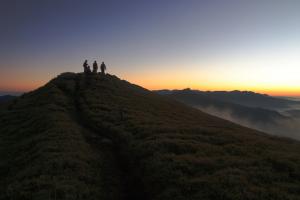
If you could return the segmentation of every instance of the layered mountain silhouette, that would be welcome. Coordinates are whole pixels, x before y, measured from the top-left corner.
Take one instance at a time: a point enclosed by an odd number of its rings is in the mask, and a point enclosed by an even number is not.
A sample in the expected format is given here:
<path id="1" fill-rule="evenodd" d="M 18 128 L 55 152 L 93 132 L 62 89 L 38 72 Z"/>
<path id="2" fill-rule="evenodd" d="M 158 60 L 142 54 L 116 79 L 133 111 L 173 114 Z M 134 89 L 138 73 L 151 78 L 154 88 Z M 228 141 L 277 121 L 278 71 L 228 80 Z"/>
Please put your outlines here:
<path id="1" fill-rule="evenodd" d="M 286 109 L 291 107 L 292 106 L 296 105 L 300 105 L 300 103 L 297 101 L 290 100 L 281 98 L 272 97 L 268 95 L 265 94 L 261 94 L 249 91 L 237 91 L 239 90 L 231 91 L 208 91 L 192 90 L 188 88 L 187 89 L 181 90 L 161 90 L 155 91 L 161 94 L 168 95 L 185 94 L 183 93 L 189 94 L 193 93 L 195 95 L 201 95 L 207 98 L 224 102 L 228 102 L 249 107 L 259 108 L 263 108 L 271 110 Z"/>
<path id="2" fill-rule="evenodd" d="M 231 99 L 232 93 L 228 91 L 227 95 L 221 91 L 222 97 L 219 97 L 219 92 L 203 92 L 195 90 L 185 89 L 183 90 L 175 90 L 167 92 L 166 90 L 160 91 L 155 91 L 161 94 L 166 95 L 170 97 L 192 106 L 197 107 L 201 109 L 210 108 L 214 108 L 221 111 L 230 111 L 233 118 L 239 119 L 243 118 L 253 123 L 275 123 L 277 120 L 286 119 L 287 117 L 279 113 L 279 112 L 261 107 L 249 107 L 247 102 L 251 101 L 252 97 L 248 99 L 242 95 L 238 97 Z M 260 105 L 268 101 L 272 97 L 266 97 L 267 100 L 263 100 L 257 105 Z M 280 104 L 281 105 L 289 106 L 283 99 L 283 101 L 279 100 Z M 243 98 L 247 100 L 241 100 L 240 104 L 235 103 L 237 99 L 243 99 Z M 241 91 L 239 94 L 243 94 Z"/>
<path id="3" fill-rule="evenodd" d="M 243 92 L 239 91 L 225 92 L 221 91 L 211 92 L 205 92 L 197 90 L 185 89 L 183 90 L 159 90 L 154 92 L 164 95 L 213 115 L 226 119 L 245 126 L 274 134 L 283 135 L 295 138 L 300 139 L 300 126 L 298 125 L 300 122 L 297 117 L 298 110 L 291 108 L 300 107 L 300 102 L 285 99 L 277 98 L 252 92 Z"/>
<path id="4" fill-rule="evenodd" d="M 286 199 L 300 199 L 300 142 L 290 139 L 276 137 L 244 127 L 208 114 L 167 97 L 159 95 L 111 75 L 107 75 L 64 73 L 37 90 L 23 95 L 10 102 L 0 109 L 0 199 L 95 199 L 112 200 L 143 199 L 147 200 L 170 199 L 174 200 L 193 199 L 222 199 L 226 200 L 241 199 Z"/>
<path id="5" fill-rule="evenodd" d="M 16 96 L 8 95 L 2 95 L 4 96 L 0 96 L 0 103 L 2 103 L 12 100 L 16 98 Z"/>

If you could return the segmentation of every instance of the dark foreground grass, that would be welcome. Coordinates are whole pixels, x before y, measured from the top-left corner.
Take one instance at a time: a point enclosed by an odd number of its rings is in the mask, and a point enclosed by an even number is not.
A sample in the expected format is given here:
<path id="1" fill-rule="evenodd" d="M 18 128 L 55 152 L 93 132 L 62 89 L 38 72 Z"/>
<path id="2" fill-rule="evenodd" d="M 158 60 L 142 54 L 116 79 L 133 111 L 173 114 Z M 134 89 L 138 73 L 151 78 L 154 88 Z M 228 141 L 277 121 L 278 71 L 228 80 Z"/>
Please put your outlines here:
<path id="1" fill-rule="evenodd" d="M 255 200 L 276 199 L 300 199 L 300 143 L 293 140 L 273 137 L 206 114 L 177 102 L 153 93 L 110 75 L 91 75 L 64 73 L 36 91 L 23 95 L 1 109 L 0 116 L 0 199 L 152 199 L 183 199 L 220 199 L 224 200 L 243 199 Z"/>

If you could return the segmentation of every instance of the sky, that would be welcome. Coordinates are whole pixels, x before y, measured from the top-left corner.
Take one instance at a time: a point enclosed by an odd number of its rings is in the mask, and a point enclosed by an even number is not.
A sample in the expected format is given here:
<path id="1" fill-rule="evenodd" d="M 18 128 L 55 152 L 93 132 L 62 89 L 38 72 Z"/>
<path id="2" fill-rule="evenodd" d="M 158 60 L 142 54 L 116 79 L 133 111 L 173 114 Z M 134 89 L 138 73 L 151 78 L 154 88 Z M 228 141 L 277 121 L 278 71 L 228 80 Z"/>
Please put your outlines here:
<path id="1" fill-rule="evenodd" d="M 300 96 L 300 1 L 296 0 L 189 0 L 116 0 L 0 0 L 0 93 L 24 92 L 36 89 L 63 72 L 82 72 L 82 62 L 87 58 L 90 64 L 95 60 L 106 63 L 109 73 L 151 90 L 162 89 L 179 89 L 188 88 L 203 90 L 249 90 L 273 95 L 288 96 Z"/>

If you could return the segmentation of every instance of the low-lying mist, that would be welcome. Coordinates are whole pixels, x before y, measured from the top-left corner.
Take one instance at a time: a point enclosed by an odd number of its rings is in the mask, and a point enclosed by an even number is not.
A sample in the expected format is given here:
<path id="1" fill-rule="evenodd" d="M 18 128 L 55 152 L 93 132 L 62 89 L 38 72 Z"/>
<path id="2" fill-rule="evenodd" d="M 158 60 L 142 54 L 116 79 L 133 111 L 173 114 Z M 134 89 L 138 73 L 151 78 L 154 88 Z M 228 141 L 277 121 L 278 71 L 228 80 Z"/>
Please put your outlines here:
<path id="1" fill-rule="evenodd" d="M 255 122 L 245 118 L 243 118 L 239 116 L 235 116 L 233 111 L 229 109 L 220 109 L 213 106 L 204 107 L 198 106 L 197 107 L 197 108 L 204 112 L 233 122 L 244 126 L 265 132 L 274 135 L 282 137 L 287 137 L 295 139 L 300 140 L 300 116 L 291 116 L 293 115 L 287 113 L 286 111 L 281 113 L 283 115 L 287 117 L 284 119 L 279 120 L 275 118 L 273 122 Z M 299 111 L 300 113 L 300 106 L 295 106 L 290 109 L 290 110 Z"/>

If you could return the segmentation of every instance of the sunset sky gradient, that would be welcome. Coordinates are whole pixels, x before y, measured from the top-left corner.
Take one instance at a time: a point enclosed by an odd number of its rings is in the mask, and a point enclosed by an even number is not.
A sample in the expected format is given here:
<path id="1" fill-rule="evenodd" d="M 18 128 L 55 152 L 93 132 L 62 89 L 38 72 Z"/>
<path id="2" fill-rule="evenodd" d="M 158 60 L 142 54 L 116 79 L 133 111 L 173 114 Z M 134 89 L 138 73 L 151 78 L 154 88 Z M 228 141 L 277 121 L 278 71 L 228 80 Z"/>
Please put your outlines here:
<path id="1" fill-rule="evenodd" d="M 300 96 L 300 0 L 253 0 L 249 1 L 235 0 L 150 0 L 146 1 L 142 0 L 109 0 L 105 1 L 91 0 L 1 0 L 0 4 L 0 23 L 1 27 L 0 38 L 0 92 L 22 92 L 32 90 L 44 84 L 60 73 L 68 71 L 77 72 L 82 71 L 82 62 L 88 58 L 90 65 L 96 58 L 98 62 L 105 61 L 108 67 L 108 72 L 134 83 L 150 89 L 182 89 L 188 87 L 201 90 L 248 90 L 275 95 Z"/>

